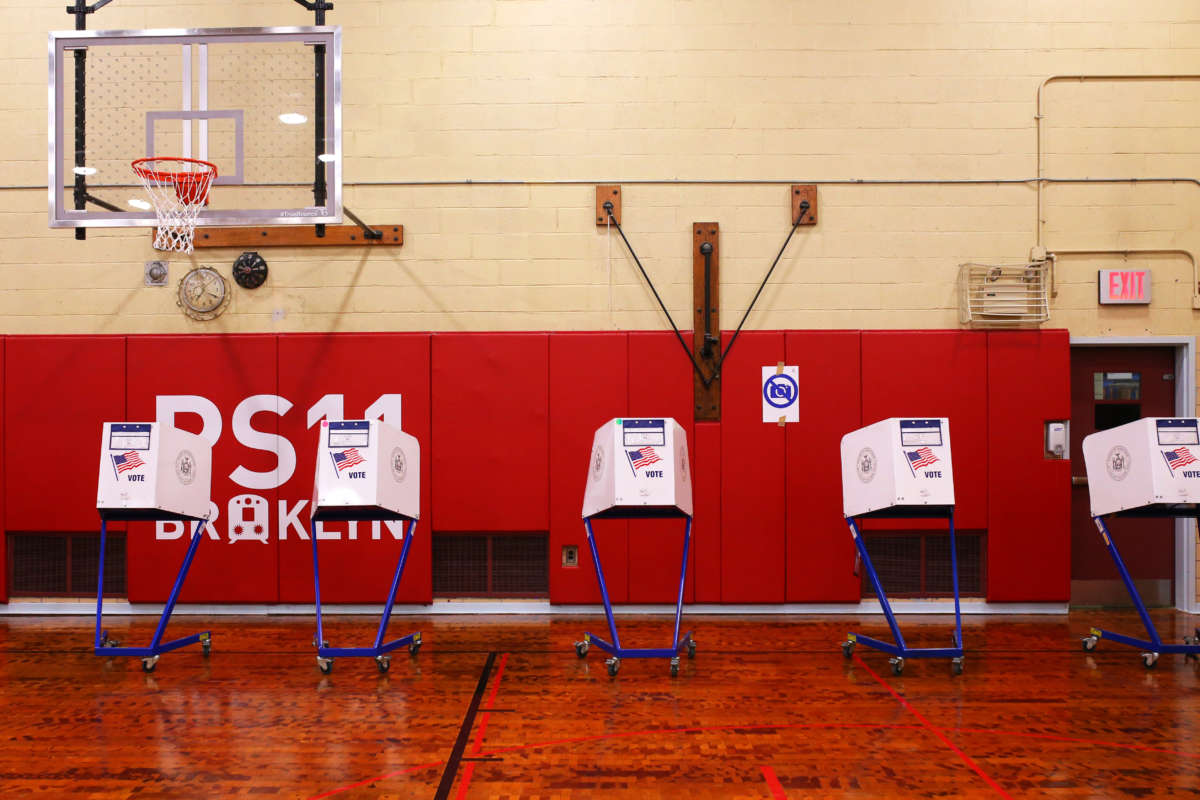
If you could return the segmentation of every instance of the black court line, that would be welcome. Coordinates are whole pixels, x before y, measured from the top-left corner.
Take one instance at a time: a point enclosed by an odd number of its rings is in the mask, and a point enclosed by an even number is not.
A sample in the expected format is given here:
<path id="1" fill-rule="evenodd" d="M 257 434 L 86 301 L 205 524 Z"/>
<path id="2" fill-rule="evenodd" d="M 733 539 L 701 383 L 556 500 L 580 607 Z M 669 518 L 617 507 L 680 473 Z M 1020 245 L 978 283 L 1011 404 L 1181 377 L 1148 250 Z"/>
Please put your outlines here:
<path id="1" fill-rule="evenodd" d="M 435 800 L 447 800 L 455 780 L 466 749 L 472 728 L 497 656 L 497 651 L 489 651 L 488 656 L 480 675 L 477 686 L 461 726 L 450 756 L 447 762 L 435 796 Z"/>

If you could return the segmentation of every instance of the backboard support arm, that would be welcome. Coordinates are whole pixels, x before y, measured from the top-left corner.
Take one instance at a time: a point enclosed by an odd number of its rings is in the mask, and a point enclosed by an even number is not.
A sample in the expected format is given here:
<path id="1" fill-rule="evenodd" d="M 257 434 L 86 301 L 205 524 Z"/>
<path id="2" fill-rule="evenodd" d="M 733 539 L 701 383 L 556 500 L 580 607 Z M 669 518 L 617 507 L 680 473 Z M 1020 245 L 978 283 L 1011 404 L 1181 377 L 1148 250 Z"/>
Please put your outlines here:
<path id="1" fill-rule="evenodd" d="M 87 190 L 86 174 L 81 170 L 85 165 L 86 123 L 85 117 L 86 97 L 86 48 L 73 51 L 75 75 L 75 91 L 74 95 L 75 115 L 75 164 L 73 197 L 75 210 L 83 210 L 89 200 L 104 207 L 108 206 L 92 197 Z M 86 30 L 87 15 L 93 14 L 112 0 L 99 0 L 88 6 L 84 0 L 75 0 L 74 4 L 66 7 L 66 13 L 75 17 L 75 30 Z M 80 240 L 86 239 L 86 228 L 78 227 L 75 231 L 75 239 Z"/>

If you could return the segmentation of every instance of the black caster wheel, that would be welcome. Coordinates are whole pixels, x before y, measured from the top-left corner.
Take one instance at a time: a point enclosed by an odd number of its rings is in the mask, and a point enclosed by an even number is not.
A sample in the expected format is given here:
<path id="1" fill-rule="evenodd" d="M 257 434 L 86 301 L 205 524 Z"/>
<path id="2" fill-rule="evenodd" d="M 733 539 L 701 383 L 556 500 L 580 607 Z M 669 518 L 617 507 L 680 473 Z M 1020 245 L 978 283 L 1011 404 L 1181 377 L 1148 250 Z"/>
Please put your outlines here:
<path id="1" fill-rule="evenodd" d="M 422 644 L 420 634 L 417 634 L 409 644 L 408 649 L 410 656 L 414 657 L 418 654 Z"/>
<path id="2" fill-rule="evenodd" d="M 1145 669 L 1153 669 L 1157 664 L 1159 657 L 1159 653 L 1155 652 L 1143 652 L 1141 656 Z"/>
<path id="3" fill-rule="evenodd" d="M 377 656 L 376 659 L 377 666 L 380 673 L 385 673 L 389 672 L 391 659 L 387 656 Z"/>
<path id="4" fill-rule="evenodd" d="M 615 677 L 618 673 L 620 665 L 620 661 L 618 657 L 613 657 L 606 660 L 606 663 L 608 674 Z"/>
<path id="5" fill-rule="evenodd" d="M 211 636 L 206 633 L 201 635 L 200 642 L 202 650 L 202 655 L 207 658 L 211 652 Z"/>
<path id="6" fill-rule="evenodd" d="M 848 640 L 841 644 L 841 648 L 844 656 L 847 659 L 852 658 L 855 647 L 855 642 Z"/>
<path id="7" fill-rule="evenodd" d="M 964 657 L 958 657 L 951 660 L 951 669 L 953 675 L 962 675 L 964 668 Z"/>
<path id="8" fill-rule="evenodd" d="M 152 657 L 147 657 L 142 659 L 142 670 L 146 673 L 154 673 L 160 656 L 154 656 Z"/>
<path id="9" fill-rule="evenodd" d="M 675 657 L 670 660 L 670 673 L 672 677 L 677 677 L 679 673 L 680 667 L 680 661 L 678 657 Z"/>
<path id="10" fill-rule="evenodd" d="M 100 641 L 100 647 L 116 647 L 120 646 L 120 642 L 109 637 L 108 631 L 104 631 Z"/>
<path id="11" fill-rule="evenodd" d="M 579 658 L 585 658 L 589 650 L 589 643 L 586 641 L 575 642 L 575 650 Z"/>
<path id="12" fill-rule="evenodd" d="M 895 658 L 889 659 L 889 661 L 893 675 L 898 676 L 902 675 L 904 667 L 904 659 L 896 656 Z"/>
<path id="13" fill-rule="evenodd" d="M 1092 635 L 1082 637 L 1081 642 L 1082 649 L 1086 652 L 1091 652 L 1095 650 L 1098 642 L 1098 637 Z"/>
<path id="14" fill-rule="evenodd" d="M 331 673 L 333 666 L 333 658 L 325 658 L 317 657 L 317 664 L 321 673 L 327 675 Z"/>
<path id="15" fill-rule="evenodd" d="M 694 640 L 690 640 L 687 647 L 687 657 L 690 659 L 694 659 L 696 654 L 697 644 Z"/>

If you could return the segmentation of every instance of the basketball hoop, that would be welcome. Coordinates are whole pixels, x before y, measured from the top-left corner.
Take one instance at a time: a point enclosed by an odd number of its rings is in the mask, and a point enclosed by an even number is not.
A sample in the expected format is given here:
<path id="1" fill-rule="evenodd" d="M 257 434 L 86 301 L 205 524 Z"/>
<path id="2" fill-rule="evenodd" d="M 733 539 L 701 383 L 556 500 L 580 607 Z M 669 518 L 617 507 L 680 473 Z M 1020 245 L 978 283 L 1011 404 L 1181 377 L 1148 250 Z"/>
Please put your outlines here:
<path id="1" fill-rule="evenodd" d="M 193 252 L 193 239 L 196 220 L 201 207 L 207 205 L 210 188 L 218 173 L 215 164 L 195 159 L 178 157 L 141 158 L 132 162 L 131 167 L 142 183 L 154 206 L 158 222 L 153 245 L 155 249 L 188 253 Z"/>

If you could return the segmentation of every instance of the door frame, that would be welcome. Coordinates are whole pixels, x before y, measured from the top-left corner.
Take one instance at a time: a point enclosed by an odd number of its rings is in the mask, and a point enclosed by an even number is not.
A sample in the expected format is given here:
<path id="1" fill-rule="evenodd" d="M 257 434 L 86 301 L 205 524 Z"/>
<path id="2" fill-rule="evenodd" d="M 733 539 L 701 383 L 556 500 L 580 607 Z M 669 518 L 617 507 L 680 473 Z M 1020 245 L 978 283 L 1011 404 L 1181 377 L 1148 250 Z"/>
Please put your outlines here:
<path id="1" fill-rule="evenodd" d="M 1193 417 L 1197 415 L 1196 398 L 1196 338 L 1192 336 L 1070 336 L 1069 347 L 1170 347 L 1174 349 L 1175 360 L 1175 415 L 1182 417 Z M 1193 519 L 1176 519 L 1174 523 L 1175 559 L 1175 605 L 1177 610 L 1189 613 L 1200 613 L 1200 602 L 1197 597 L 1196 582 L 1196 535 L 1193 531 Z M 1082 454 L 1071 454 L 1078 458 Z"/>

